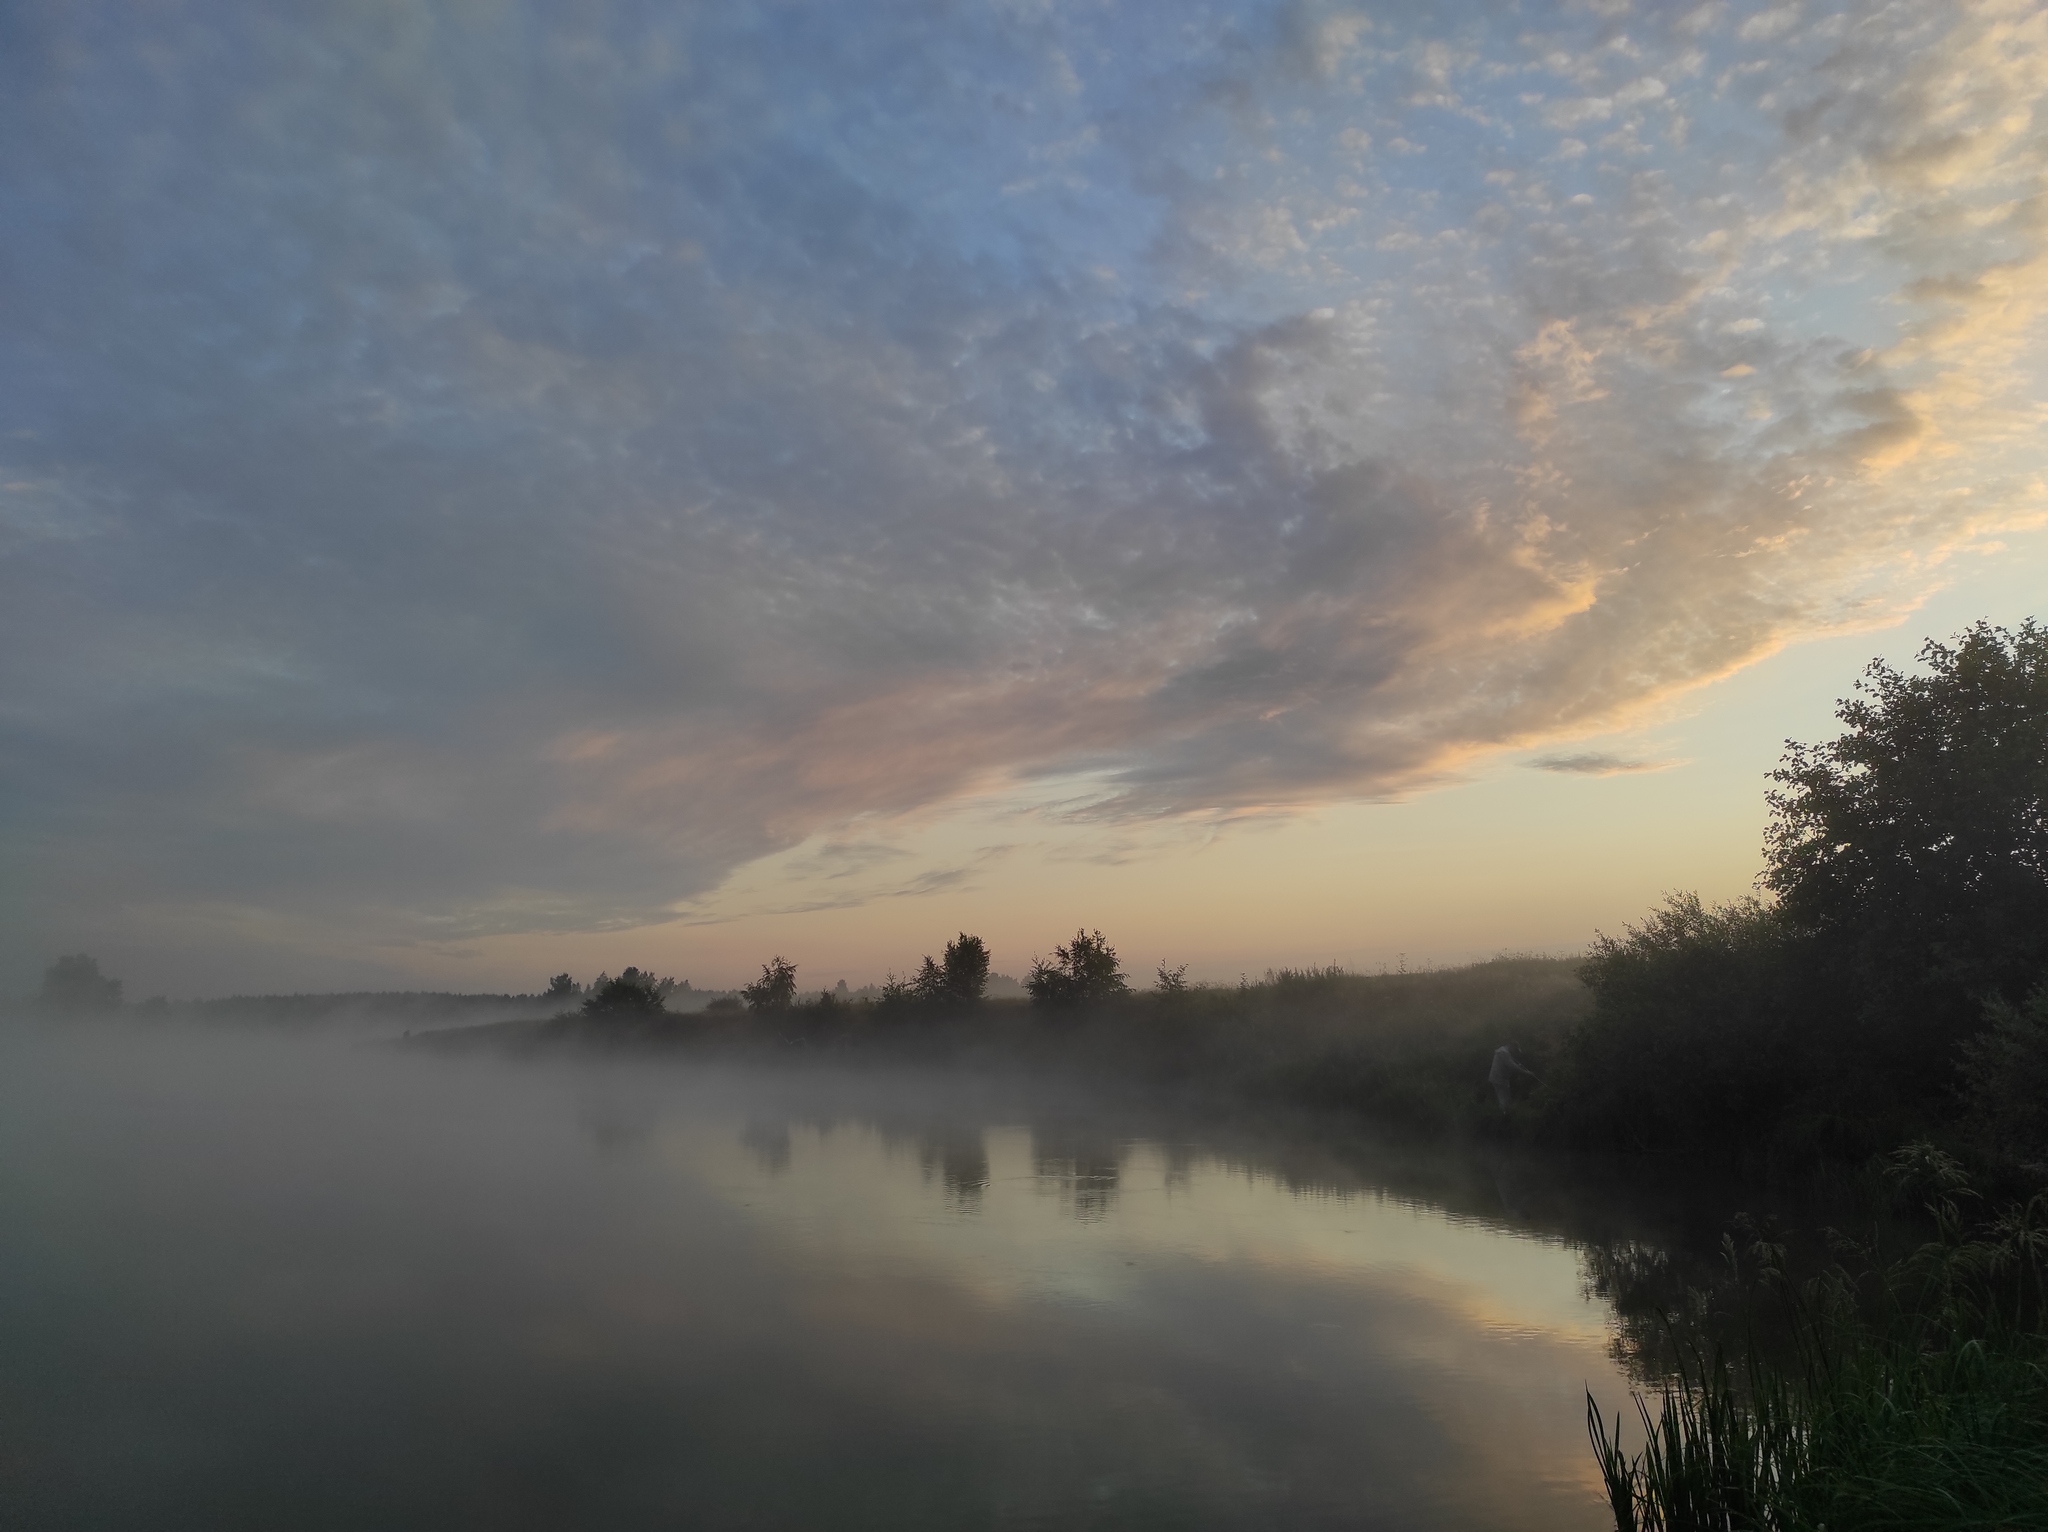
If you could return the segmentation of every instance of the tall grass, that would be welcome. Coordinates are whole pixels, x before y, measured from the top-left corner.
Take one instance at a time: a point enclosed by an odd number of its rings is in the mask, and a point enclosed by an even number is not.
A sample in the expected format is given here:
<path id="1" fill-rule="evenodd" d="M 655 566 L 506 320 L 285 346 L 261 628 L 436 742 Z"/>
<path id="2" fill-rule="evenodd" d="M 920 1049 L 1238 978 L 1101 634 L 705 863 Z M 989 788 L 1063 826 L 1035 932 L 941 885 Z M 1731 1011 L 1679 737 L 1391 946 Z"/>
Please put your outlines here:
<path id="1" fill-rule="evenodd" d="M 1633 1456 L 1622 1447 L 1620 1415 L 1610 1424 L 1589 1393 L 1587 1427 L 1619 1532 L 1860 1532 L 1864 1529 L 2048 1529 L 2048 1334 L 2044 1334 L 2044 1277 L 2048 1277 L 2048 1195 L 1987 1218 L 1954 1161 L 1923 1145 L 1893 1157 L 1896 1176 L 1930 1191 L 1931 1238 L 1890 1263 L 1852 1247 L 1824 1275 L 1794 1287 L 1781 1272 L 1782 1249 L 1759 1243 L 1756 1281 L 1784 1298 L 1791 1313 L 1789 1344 L 1768 1347 L 1752 1335 L 1734 1358 L 1704 1340 L 1679 1346 L 1677 1371 L 1655 1398 L 1634 1399 L 1645 1442 Z"/>

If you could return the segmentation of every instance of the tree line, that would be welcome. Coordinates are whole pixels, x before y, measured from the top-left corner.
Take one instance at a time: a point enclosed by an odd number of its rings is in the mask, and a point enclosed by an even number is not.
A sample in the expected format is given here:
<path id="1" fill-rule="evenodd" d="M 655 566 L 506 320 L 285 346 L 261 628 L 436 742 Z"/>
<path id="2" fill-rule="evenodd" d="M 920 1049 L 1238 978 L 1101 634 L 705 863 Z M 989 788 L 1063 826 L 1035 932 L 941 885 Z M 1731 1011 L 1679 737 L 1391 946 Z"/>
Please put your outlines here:
<path id="1" fill-rule="evenodd" d="M 1581 1145 L 1664 1152 L 1720 1142 L 1774 1158 L 1864 1157 L 1936 1128 L 2007 1164 L 2048 1161 L 2048 631 L 2030 620 L 2015 632 L 1979 623 L 1947 643 L 1927 641 L 1915 675 L 1874 660 L 1836 713 L 1845 731 L 1821 745 L 1789 742 L 1766 797 L 1771 814 L 1758 895 L 1715 907 L 1682 893 L 1620 936 L 1599 936 L 1581 973 L 1595 997 L 1591 1016 L 1570 1034 L 1541 1107 L 1555 1135 Z"/>

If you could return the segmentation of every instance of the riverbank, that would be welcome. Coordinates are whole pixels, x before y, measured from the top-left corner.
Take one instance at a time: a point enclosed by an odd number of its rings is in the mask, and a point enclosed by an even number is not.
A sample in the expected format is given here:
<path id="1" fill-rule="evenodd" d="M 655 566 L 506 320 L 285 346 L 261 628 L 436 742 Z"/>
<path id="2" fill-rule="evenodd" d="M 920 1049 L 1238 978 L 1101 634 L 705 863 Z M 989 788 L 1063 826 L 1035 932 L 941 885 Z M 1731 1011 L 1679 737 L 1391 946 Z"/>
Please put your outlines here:
<path id="1" fill-rule="evenodd" d="M 1154 1081 L 1212 1084 L 1258 1099 L 1358 1115 L 1403 1131 L 1496 1137 L 1515 1130 L 1515 1112 L 1503 1115 L 1486 1080 L 1494 1051 L 1507 1043 L 1539 1079 L 1591 1006 L 1574 959 L 1514 956 L 1457 968 L 1369 976 L 1326 970 L 1272 972 L 1255 981 L 1131 995 L 1088 1007 L 1035 1007 L 1026 1001 L 988 1000 L 970 1008 L 822 1002 L 758 1011 L 582 1013 L 414 1034 L 414 1045 L 438 1048 L 488 1046 L 520 1050 L 653 1048 L 739 1056 L 816 1053 L 992 1066 L 1051 1066 Z"/>

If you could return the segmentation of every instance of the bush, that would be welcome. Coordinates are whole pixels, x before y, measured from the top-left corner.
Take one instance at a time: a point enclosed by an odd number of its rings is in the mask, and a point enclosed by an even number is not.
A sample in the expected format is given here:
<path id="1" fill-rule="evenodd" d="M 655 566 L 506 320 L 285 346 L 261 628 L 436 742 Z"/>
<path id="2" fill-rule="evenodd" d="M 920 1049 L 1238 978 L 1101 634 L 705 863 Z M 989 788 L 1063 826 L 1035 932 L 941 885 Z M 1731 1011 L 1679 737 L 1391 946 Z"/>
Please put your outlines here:
<path id="1" fill-rule="evenodd" d="M 748 1009 L 756 1013 L 785 1011 L 795 1003 L 797 966 L 778 955 L 763 966 L 761 978 L 742 988 L 741 995 Z"/>
<path id="2" fill-rule="evenodd" d="M 1981 1146 L 1996 1163 L 2048 1173 L 2048 988 L 2048 986 L 2037 986 L 2023 1007 L 1996 1000 L 1987 1008 L 1989 1025 L 1984 1032 L 1960 1045 L 1960 1068 L 1967 1120 Z"/>
<path id="3" fill-rule="evenodd" d="M 1684 892 L 1620 938 L 1599 936 L 1579 974 L 1594 996 L 1591 1014 L 1570 1035 L 1547 1114 L 1564 1137 L 1580 1143 L 1639 1151 L 1713 1142 L 1737 1147 L 1773 1125 L 1806 1082 L 1806 1064 L 1788 1016 L 1790 943 L 1779 918 L 1753 898 L 1711 908 Z"/>
<path id="4" fill-rule="evenodd" d="M 1116 952 L 1098 929 L 1092 933 L 1081 928 L 1070 943 L 1056 947 L 1053 961 L 1035 958 L 1025 986 L 1035 1006 L 1076 1007 L 1119 998 L 1129 992 Z"/>
<path id="5" fill-rule="evenodd" d="M 657 979 L 653 974 L 628 966 L 616 979 L 600 973 L 582 1007 L 586 1015 L 601 1017 L 625 1017 L 665 1014 L 665 998 L 677 985 L 672 978 Z"/>

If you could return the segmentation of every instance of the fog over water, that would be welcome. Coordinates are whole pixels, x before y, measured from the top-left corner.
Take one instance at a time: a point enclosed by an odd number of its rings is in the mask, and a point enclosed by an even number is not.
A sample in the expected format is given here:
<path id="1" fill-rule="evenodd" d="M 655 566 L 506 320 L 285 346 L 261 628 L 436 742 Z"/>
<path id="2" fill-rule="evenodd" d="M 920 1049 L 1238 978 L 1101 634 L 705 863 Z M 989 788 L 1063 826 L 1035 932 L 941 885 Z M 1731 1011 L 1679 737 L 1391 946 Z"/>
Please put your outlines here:
<path id="1" fill-rule="evenodd" d="M 1602 1523 L 1582 1427 L 1584 1385 L 1619 1403 L 1608 1311 L 1585 1294 L 1575 1251 L 1515 1217 L 1506 1180 L 1490 1215 L 1391 1193 L 1350 1171 L 1276 1175 L 1275 1163 L 1338 1164 L 1310 1134 L 1249 1149 L 1167 1109 L 914 1071 L 720 1068 L 657 1060 L 528 1061 L 430 1053 L 359 1035 L 19 1023 L 0 1032 L 0 1513 L 15 1526 L 1321 1526 L 1592 1528 Z"/>

